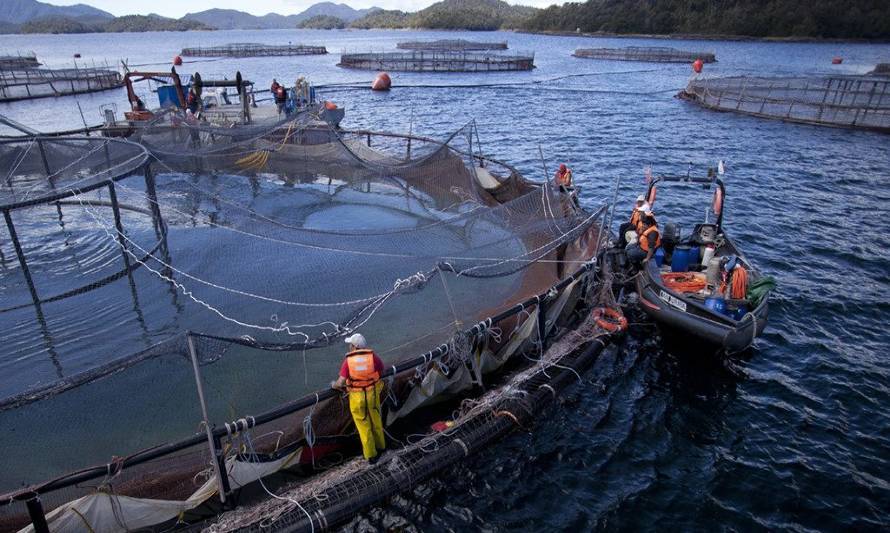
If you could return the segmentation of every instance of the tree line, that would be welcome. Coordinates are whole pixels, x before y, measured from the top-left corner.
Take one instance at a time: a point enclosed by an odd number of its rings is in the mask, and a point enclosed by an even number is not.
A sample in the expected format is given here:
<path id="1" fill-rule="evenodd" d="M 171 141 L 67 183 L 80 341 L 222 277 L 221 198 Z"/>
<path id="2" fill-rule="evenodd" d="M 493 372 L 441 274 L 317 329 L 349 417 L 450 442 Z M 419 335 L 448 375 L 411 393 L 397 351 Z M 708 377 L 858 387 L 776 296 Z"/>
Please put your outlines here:
<path id="1" fill-rule="evenodd" d="M 540 10 L 523 25 L 525 29 L 543 31 L 570 31 L 669 35 L 674 34 L 722 35 L 763 37 L 861 38 L 866 39 L 890 39 L 890 3 L 886 0 L 603 0 L 589 0 L 584 3 L 569 3 Z"/>

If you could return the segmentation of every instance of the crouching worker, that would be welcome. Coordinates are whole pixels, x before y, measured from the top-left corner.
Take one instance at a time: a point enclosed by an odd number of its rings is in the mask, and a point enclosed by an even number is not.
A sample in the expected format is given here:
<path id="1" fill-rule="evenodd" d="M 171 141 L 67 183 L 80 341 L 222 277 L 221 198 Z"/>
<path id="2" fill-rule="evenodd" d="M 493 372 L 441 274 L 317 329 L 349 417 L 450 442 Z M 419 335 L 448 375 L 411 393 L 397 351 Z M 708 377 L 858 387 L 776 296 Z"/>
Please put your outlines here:
<path id="1" fill-rule="evenodd" d="M 345 387 L 348 392 L 350 410 L 360 438 L 365 459 L 372 464 L 376 463 L 381 452 L 385 451 L 384 431 L 380 411 L 383 383 L 380 379 L 383 369 L 383 364 L 380 358 L 367 346 L 367 342 L 363 335 L 357 333 L 345 338 L 350 350 L 341 367 L 338 379 L 331 383 L 332 388 L 341 389 Z"/>
<path id="2" fill-rule="evenodd" d="M 660 232 L 659 232 L 655 218 L 650 211 L 643 213 L 640 219 L 642 231 L 640 233 L 638 242 L 628 245 L 626 249 L 626 253 L 629 260 L 636 264 L 647 262 L 654 256 L 656 250 L 661 244 Z"/>

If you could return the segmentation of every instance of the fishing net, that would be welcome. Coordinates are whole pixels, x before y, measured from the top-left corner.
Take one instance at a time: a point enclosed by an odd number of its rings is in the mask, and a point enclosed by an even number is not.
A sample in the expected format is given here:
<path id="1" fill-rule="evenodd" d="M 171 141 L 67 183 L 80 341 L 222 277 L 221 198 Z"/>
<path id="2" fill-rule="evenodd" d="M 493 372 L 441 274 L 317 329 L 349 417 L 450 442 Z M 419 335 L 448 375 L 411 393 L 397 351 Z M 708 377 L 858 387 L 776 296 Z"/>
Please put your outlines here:
<path id="1" fill-rule="evenodd" d="M 388 367 L 388 420 L 392 422 L 445 395 L 460 393 L 520 354 L 538 350 L 587 296 L 591 262 L 601 242 L 603 208 L 591 212 L 578 208 L 568 194 L 529 182 L 511 167 L 478 154 L 478 133 L 472 123 L 442 142 L 402 135 L 339 131 L 305 114 L 264 128 L 142 127 L 127 141 L 110 139 L 22 140 L 0 143 L 0 160 L 13 162 L 2 197 L 7 226 L 2 238 L 4 307 L 0 322 L 24 348 L 24 363 L 8 365 L 11 377 L 0 402 L 0 442 L 9 466 L 0 477 L 0 527 L 20 526 L 29 521 L 22 502 L 38 494 L 55 530 L 75 529 L 85 521 L 96 530 L 127 530 L 167 522 L 215 497 L 282 469 L 315 462 L 320 453 L 354 438 L 346 403 L 326 387 L 342 363 L 345 335 L 361 330 Z M 28 361 L 52 360 L 36 381 Z M 47 180 L 65 160 L 71 169 Z M 64 151 L 79 142 L 80 160 Z M 248 428 L 253 439 L 247 447 L 241 436 Z"/>

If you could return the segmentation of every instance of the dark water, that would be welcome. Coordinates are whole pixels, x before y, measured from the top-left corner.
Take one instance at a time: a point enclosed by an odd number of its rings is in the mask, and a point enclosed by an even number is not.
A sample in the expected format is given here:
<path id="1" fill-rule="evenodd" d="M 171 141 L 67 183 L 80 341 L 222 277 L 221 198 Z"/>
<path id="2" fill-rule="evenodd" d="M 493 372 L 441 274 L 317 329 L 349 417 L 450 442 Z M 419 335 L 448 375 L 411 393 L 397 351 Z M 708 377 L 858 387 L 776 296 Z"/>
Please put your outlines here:
<path id="1" fill-rule="evenodd" d="M 345 126 L 406 131 L 441 136 L 474 118 L 478 122 L 484 151 L 517 165 L 529 177 L 541 177 L 540 146 L 550 172 L 558 161 L 569 162 L 589 204 L 609 197 L 620 175 L 619 216 L 643 187 L 642 168 L 648 165 L 656 172 L 685 171 L 688 162 L 701 169 L 723 158 L 728 163 L 726 227 L 759 267 L 778 281 L 768 328 L 751 353 L 721 366 L 686 345 L 664 350 L 651 330 L 642 329 L 616 353 L 604 356 L 559 408 L 551 410 L 531 434 L 517 435 L 354 522 L 351 527 L 405 525 L 427 530 L 578 529 L 799 530 L 886 529 L 890 524 L 890 374 L 885 362 L 890 344 L 890 250 L 887 219 L 890 215 L 890 136 L 797 125 L 702 110 L 671 97 L 687 81 L 689 66 L 580 60 L 568 55 L 577 46 L 661 44 L 636 40 L 592 40 L 506 34 L 512 48 L 536 50 L 538 69 L 531 73 L 484 75 L 398 75 L 395 85 L 547 80 L 571 74 L 594 74 L 514 88 L 437 89 L 403 88 L 384 94 L 345 90 L 328 94 L 348 110 Z M 391 48 L 396 41 L 417 37 L 414 33 L 324 32 L 220 32 L 145 36 L 2 36 L 0 48 L 34 50 L 61 60 L 74 51 L 99 58 L 112 47 L 133 62 L 166 61 L 180 46 L 250 40 L 326 42 L 330 49 Z M 714 50 L 720 63 L 705 66 L 706 74 L 756 74 L 861 73 L 890 58 L 890 45 L 671 42 L 673 46 Z M 299 70 L 317 83 L 370 80 L 370 73 L 339 70 L 334 56 L 243 60 L 237 66 L 264 86 L 272 76 L 289 79 Z M 69 99 L 0 107 L 0 112 L 42 126 L 80 123 Z M 660 192 L 659 211 L 662 221 L 703 212 L 707 196 L 696 196 L 697 204 L 667 190 Z M 122 94 L 104 93 L 79 98 L 89 122 L 97 121 L 96 107 L 107 101 L 123 102 Z M 236 63 L 218 61 L 199 65 L 203 74 L 230 74 Z M 42 375 L 48 363 L 34 358 L 32 371 Z M 835 54 L 846 58 L 840 68 L 828 64 Z M 17 349 L 3 348 L 7 363 Z"/>

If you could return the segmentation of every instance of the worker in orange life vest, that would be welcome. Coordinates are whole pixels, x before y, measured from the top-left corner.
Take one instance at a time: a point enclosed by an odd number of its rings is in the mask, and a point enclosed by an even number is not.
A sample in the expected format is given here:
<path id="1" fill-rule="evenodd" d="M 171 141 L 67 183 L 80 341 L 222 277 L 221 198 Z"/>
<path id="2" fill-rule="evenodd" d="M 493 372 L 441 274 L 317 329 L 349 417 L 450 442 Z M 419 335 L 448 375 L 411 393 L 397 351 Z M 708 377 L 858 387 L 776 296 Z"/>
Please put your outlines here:
<path id="1" fill-rule="evenodd" d="M 573 186 L 572 175 L 572 170 L 568 168 L 565 164 L 560 164 L 558 169 L 554 176 L 554 184 L 560 187 L 568 188 Z"/>
<path id="2" fill-rule="evenodd" d="M 338 379 L 331 383 L 332 388 L 341 389 L 345 387 L 349 395 L 350 410 L 360 438 L 364 457 L 371 464 L 376 463 L 385 448 L 384 430 L 380 410 L 383 383 L 380 379 L 383 369 L 382 360 L 367 346 L 367 342 L 362 334 L 356 333 L 344 339 L 350 347 L 341 367 Z"/>
<path id="3" fill-rule="evenodd" d="M 639 195 L 636 199 L 635 205 L 632 211 L 629 221 L 621 224 L 618 231 L 618 244 L 620 248 L 624 248 L 628 243 L 626 236 L 627 232 L 634 230 L 639 235 L 642 231 L 641 217 L 644 212 L 651 211 L 649 206 L 645 199 L 644 195 Z"/>
<path id="4" fill-rule="evenodd" d="M 644 263 L 650 260 L 654 255 L 656 250 L 661 244 L 661 239 L 655 218 L 651 211 L 645 211 L 641 216 L 641 221 L 643 230 L 640 234 L 638 242 L 628 246 L 626 251 L 628 259 L 635 263 Z"/>

